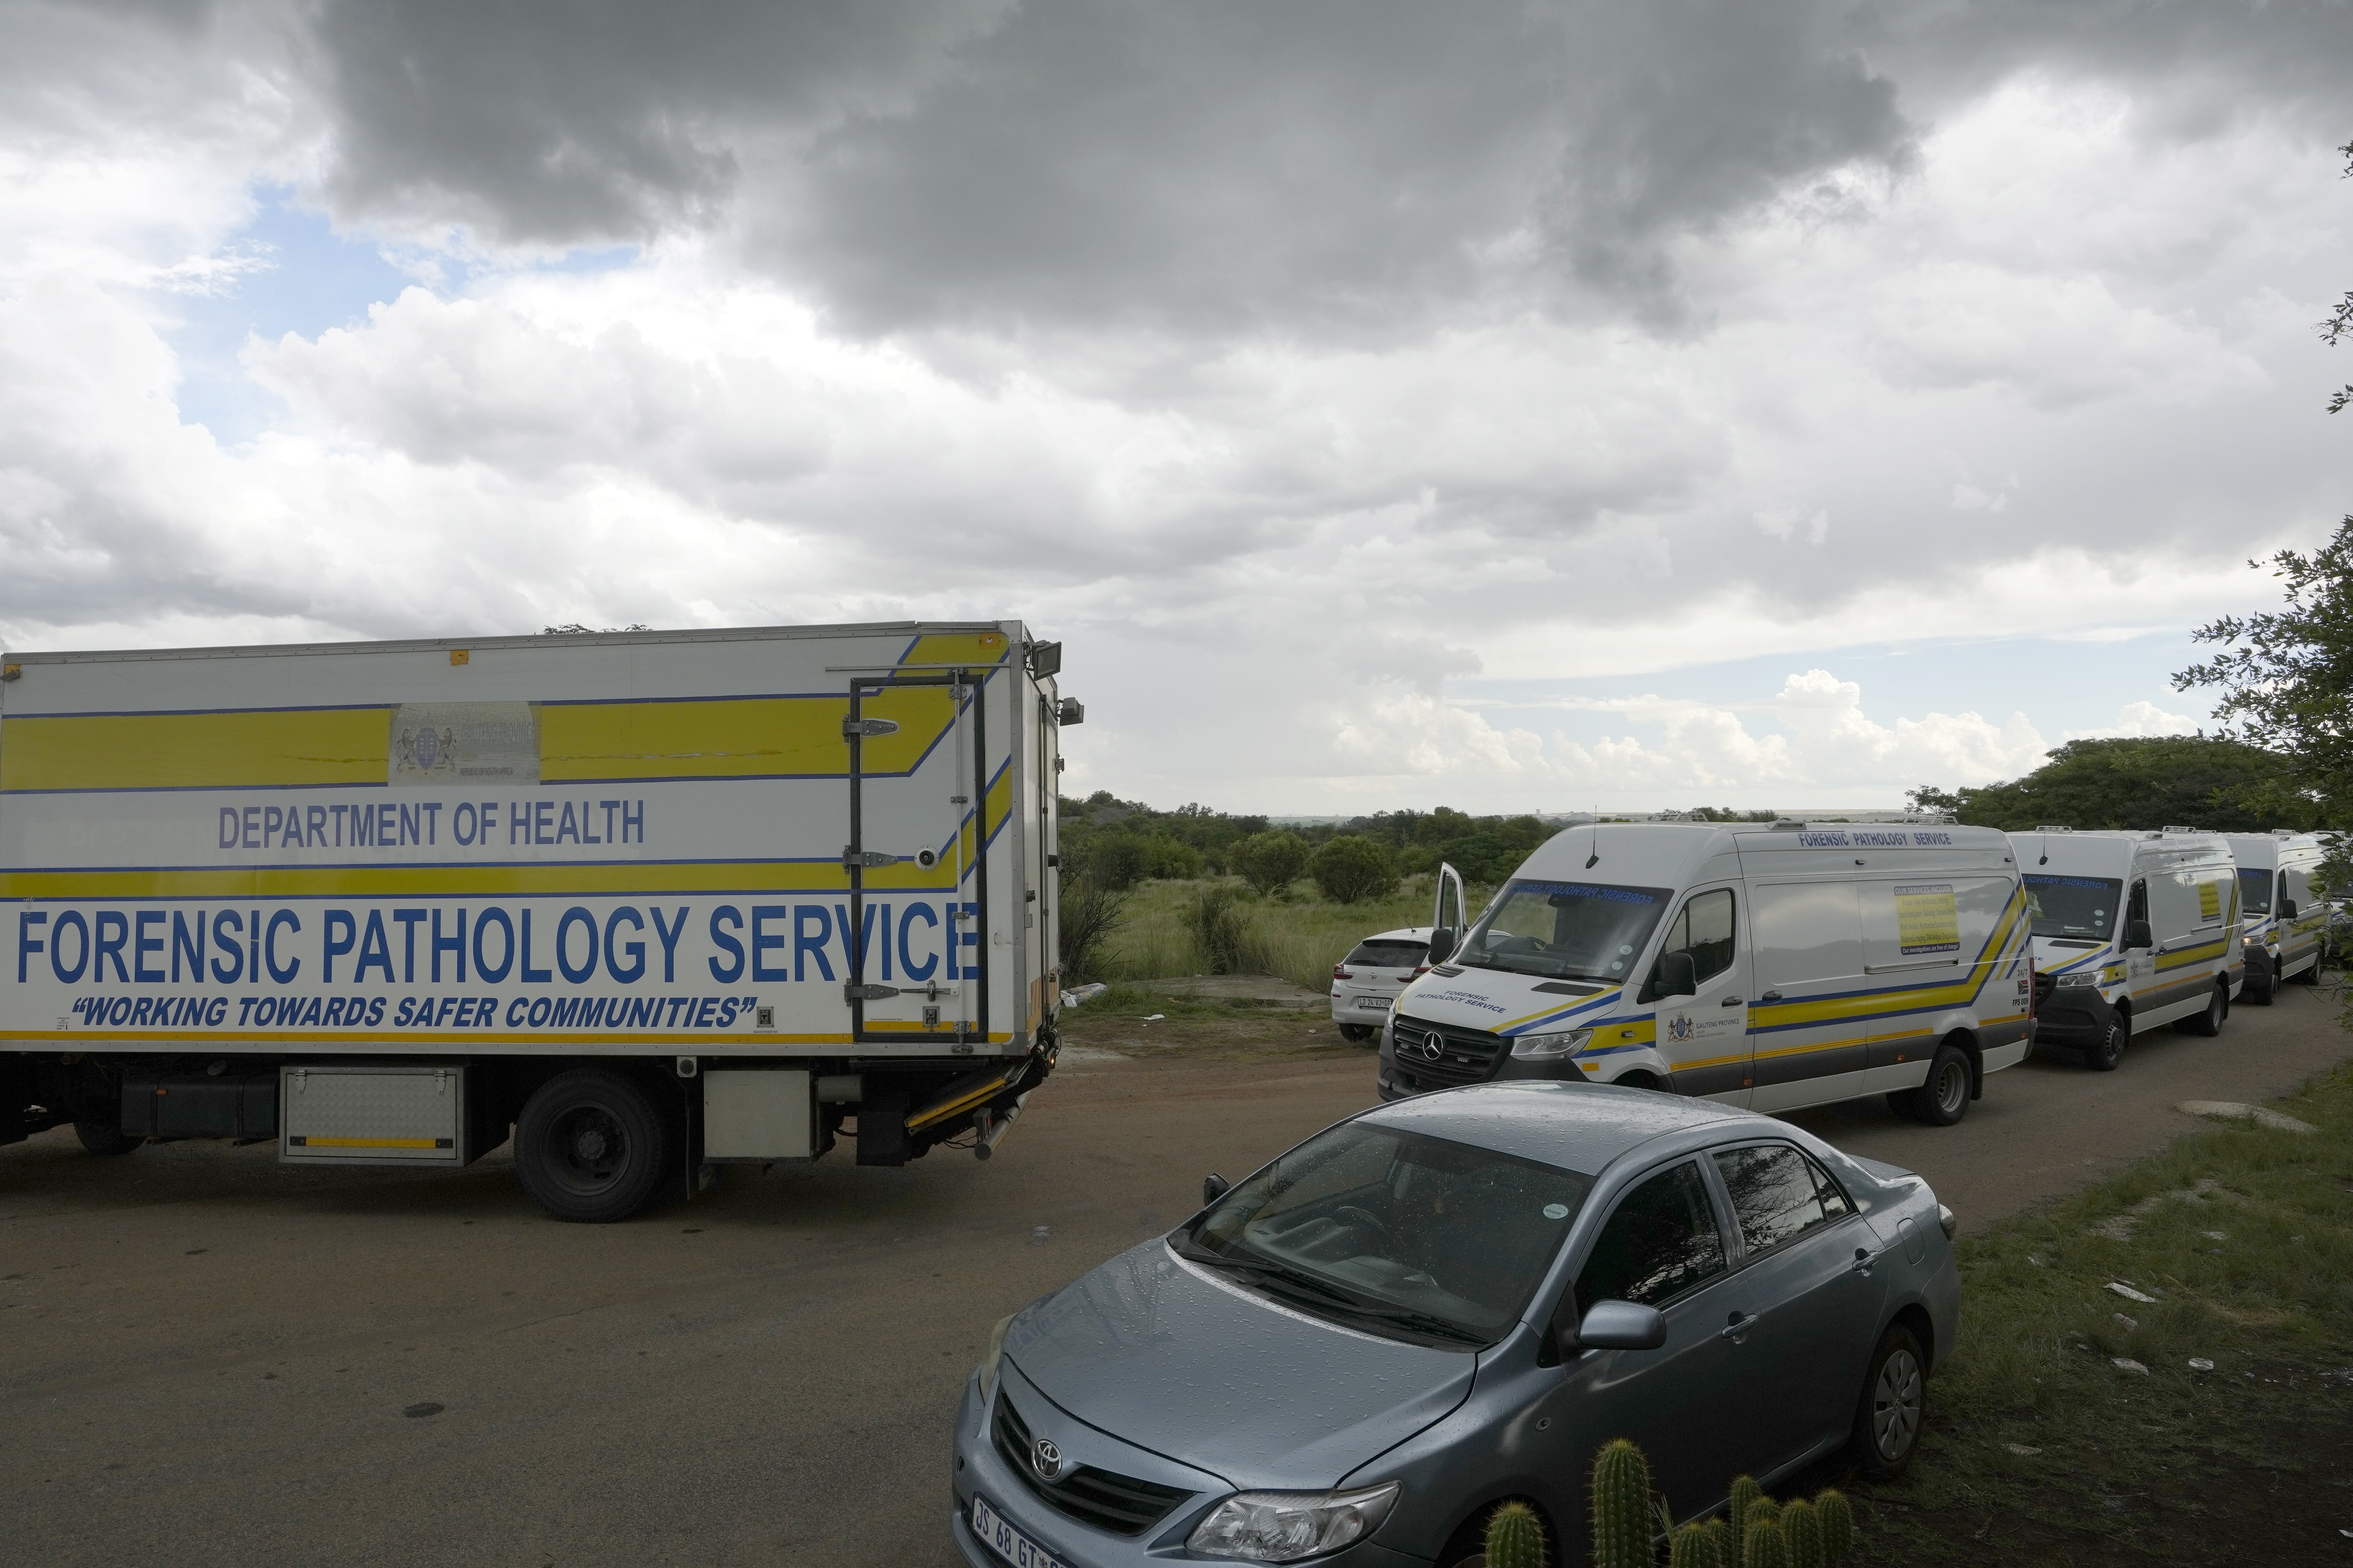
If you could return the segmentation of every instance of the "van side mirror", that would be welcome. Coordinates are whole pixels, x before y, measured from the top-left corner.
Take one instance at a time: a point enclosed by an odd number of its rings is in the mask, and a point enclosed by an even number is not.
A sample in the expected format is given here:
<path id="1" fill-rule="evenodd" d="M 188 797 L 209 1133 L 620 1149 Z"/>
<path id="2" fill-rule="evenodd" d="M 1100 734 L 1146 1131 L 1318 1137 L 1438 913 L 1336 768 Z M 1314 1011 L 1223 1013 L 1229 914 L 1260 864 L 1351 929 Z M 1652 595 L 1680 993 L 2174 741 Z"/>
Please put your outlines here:
<path id="1" fill-rule="evenodd" d="M 2299 918 L 2299 909 L 2296 900 L 2285 898 L 2282 902 L 2282 918 L 2292 920 Z"/>
<path id="2" fill-rule="evenodd" d="M 1443 962 L 1453 952 L 1456 943 L 1456 932 L 1451 928 L 1440 927 L 1431 930 L 1429 941 L 1428 963 L 1433 965 Z"/>
<path id="3" fill-rule="evenodd" d="M 1230 1184 L 1219 1174 L 1213 1173 L 1204 1177 L 1202 1184 L 1202 1202 L 1204 1208 L 1215 1203 L 1230 1190 Z"/>
<path id="4" fill-rule="evenodd" d="M 1697 986 L 1696 958 L 1686 949 L 1663 953 L 1658 961 L 1656 971 L 1656 986 L 1658 997 L 1667 997 L 1695 994 Z"/>
<path id="5" fill-rule="evenodd" d="M 2154 947 L 2153 930 L 2147 921 L 2132 921 L 2126 923 L 2123 945 L 2127 949 L 2140 949 Z"/>
<path id="6" fill-rule="evenodd" d="M 1612 1299 L 1595 1302 L 1578 1324 L 1576 1336 L 1579 1349 L 1651 1350 L 1664 1345 L 1667 1335 L 1663 1315 L 1655 1308 Z"/>

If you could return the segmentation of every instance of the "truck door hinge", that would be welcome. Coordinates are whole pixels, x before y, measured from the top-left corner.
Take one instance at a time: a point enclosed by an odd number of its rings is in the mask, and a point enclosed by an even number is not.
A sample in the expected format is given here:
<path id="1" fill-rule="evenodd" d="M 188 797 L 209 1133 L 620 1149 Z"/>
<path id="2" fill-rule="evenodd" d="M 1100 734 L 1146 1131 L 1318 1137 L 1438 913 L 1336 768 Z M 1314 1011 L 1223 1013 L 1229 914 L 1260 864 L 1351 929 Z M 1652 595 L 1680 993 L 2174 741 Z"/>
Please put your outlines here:
<path id="1" fill-rule="evenodd" d="M 897 987 L 879 984 L 863 984 L 852 983 L 844 986 L 846 1001 L 851 1002 L 885 1000 L 901 994 Z"/>
<path id="2" fill-rule="evenodd" d="M 898 732 L 900 726 L 896 721 L 885 719 L 868 718 L 857 719 L 844 718 L 842 732 L 845 739 L 887 736 Z"/>
<path id="3" fill-rule="evenodd" d="M 888 853 L 877 851 L 860 851 L 846 847 L 843 852 L 842 862 L 845 868 L 865 868 L 884 867 L 895 864 L 906 858 Z"/>

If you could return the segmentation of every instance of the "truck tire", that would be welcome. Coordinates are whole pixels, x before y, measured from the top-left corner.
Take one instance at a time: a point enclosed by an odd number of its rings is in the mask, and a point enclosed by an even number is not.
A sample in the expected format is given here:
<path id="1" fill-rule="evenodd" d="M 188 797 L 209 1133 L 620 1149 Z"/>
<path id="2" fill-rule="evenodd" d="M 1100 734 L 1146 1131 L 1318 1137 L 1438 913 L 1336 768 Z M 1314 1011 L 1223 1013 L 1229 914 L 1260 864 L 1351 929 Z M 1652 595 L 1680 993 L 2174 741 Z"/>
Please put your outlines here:
<path id="1" fill-rule="evenodd" d="M 527 1192 L 552 1216 L 570 1223 L 612 1223 L 639 1214 L 673 1183 L 680 1152 L 672 1120 L 642 1086 L 622 1073 L 604 1068 L 576 1068 L 550 1079 L 526 1100 L 514 1129 L 514 1156 L 518 1177 Z"/>
<path id="2" fill-rule="evenodd" d="M 2228 1007 L 2227 993 L 2220 984 L 2211 992 L 2207 1007 L 2199 1013 L 2175 1022 L 2174 1028 L 2181 1034 L 2205 1037 L 2219 1036 Z"/>
<path id="3" fill-rule="evenodd" d="M 127 1133 L 118 1124 L 106 1121 L 79 1121 L 75 1123 L 77 1136 L 86 1151 L 94 1156 L 111 1157 L 126 1154 L 142 1146 L 146 1141 L 144 1136 Z"/>
<path id="4" fill-rule="evenodd" d="M 1889 1096 L 1892 1104 L 1898 1113 L 1927 1126 L 1950 1126 L 1958 1123 L 1968 1112 L 1972 1087 L 1970 1066 L 1967 1053 L 1951 1043 L 1941 1045 L 1932 1058 L 1926 1079 L 1918 1088 Z"/>

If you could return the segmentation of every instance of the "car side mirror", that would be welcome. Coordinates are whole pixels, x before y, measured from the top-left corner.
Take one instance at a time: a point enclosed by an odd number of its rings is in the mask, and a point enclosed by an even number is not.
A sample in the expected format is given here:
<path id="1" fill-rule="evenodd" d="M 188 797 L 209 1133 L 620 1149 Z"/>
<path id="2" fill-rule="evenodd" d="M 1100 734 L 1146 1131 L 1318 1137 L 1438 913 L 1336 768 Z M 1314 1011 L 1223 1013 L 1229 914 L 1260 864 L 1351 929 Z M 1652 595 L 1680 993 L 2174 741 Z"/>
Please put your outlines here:
<path id="1" fill-rule="evenodd" d="M 1443 962 L 1453 952 L 1456 942 L 1456 933 L 1452 929 L 1440 927 L 1432 930 L 1430 935 L 1428 963 L 1433 965 Z"/>
<path id="2" fill-rule="evenodd" d="M 2149 948 L 2155 946 L 2151 924 L 2146 921 L 2130 921 L 2125 927 L 2124 946 L 2128 949 Z"/>
<path id="3" fill-rule="evenodd" d="M 2296 900 L 2289 898 L 2282 901 L 2282 918 L 2292 920 L 2298 918 L 2299 909 Z"/>
<path id="4" fill-rule="evenodd" d="M 1577 1328 L 1577 1342 L 1581 1349 L 1651 1350 L 1664 1345 L 1667 1328 L 1662 1315 L 1656 1308 L 1614 1300 L 1595 1302 Z"/>
<path id="5" fill-rule="evenodd" d="M 1219 1174 L 1213 1173 L 1204 1177 L 1202 1184 L 1202 1202 L 1204 1208 L 1215 1203 L 1230 1190 L 1230 1184 Z"/>

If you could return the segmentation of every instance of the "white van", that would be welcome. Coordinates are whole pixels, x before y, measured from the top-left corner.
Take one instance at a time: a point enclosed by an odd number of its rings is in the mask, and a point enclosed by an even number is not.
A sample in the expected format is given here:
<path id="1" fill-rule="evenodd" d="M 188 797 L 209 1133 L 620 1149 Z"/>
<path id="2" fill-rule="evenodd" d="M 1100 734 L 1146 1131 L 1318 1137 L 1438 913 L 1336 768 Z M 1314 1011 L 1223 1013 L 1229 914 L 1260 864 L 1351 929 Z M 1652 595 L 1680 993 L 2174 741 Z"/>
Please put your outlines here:
<path id="1" fill-rule="evenodd" d="M 2035 1037 L 2038 1046 L 2073 1051 L 2095 1069 L 2113 1070 L 2129 1037 L 2169 1022 L 2185 1034 L 2216 1035 L 2242 984 L 2239 881 L 2229 847 L 2221 836 L 2183 827 L 2150 832 L 2043 828 L 2010 835 L 2031 910 L 2038 982 Z"/>
<path id="2" fill-rule="evenodd" d="M 2328 910 L 2325 900 L 2315 895 L 2313 879 L 2327 849 L 2318 836 L 2280 830 L 2267 835 L 2223 835 L 2237 868 L 2242 910 L 2242 949 L 2246 968 L 2242 996 L 2247 1002 L 2267 1005 L 2274 1000 L 2279 985 L 2288 981 L 2316 982 Z"/>
<path id="3" fill-rule="evenodd" d="M 1567 829 L 1534 852 L 1465 933 L 1432 932 L 1433 968 L 1401 994 L 1382 1040 L 1378 1086 L 1385 1099 L 1493 1079 L 1570 1079 L 1668 1089 L 1773 1111 L 1886 1092 L 1900 1112 L 1938 1125 L 1959 1121 L 1989 1074 L 2026 1057 L 2031 995 L 2024 899 L 2008 840 L 1994 829 L 1934 825 L 1810 825 L 1787 821 L 1766 825 L 1605 824 Z"/>

